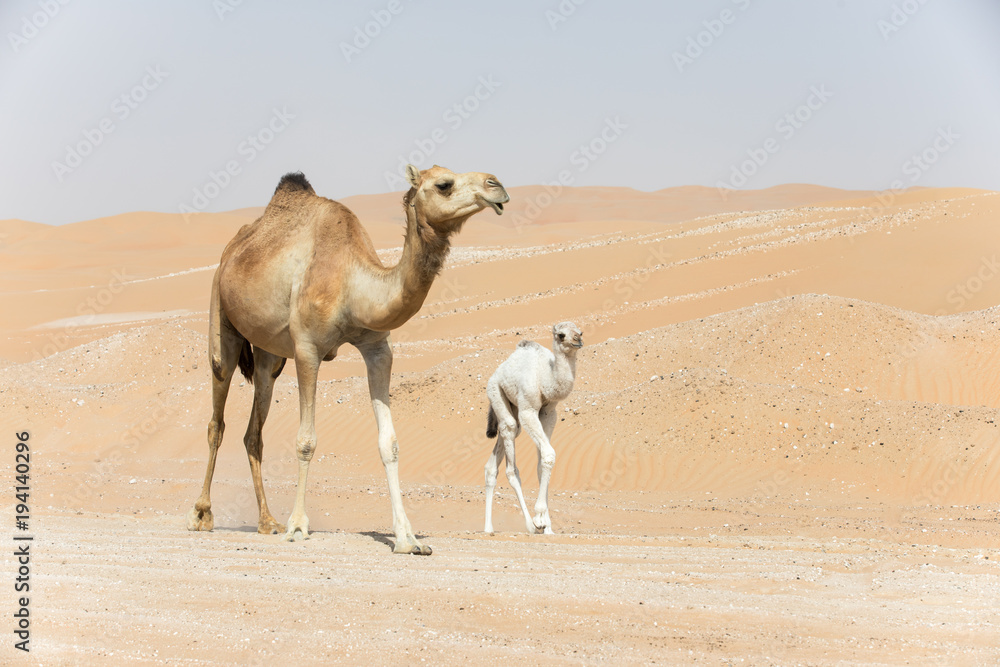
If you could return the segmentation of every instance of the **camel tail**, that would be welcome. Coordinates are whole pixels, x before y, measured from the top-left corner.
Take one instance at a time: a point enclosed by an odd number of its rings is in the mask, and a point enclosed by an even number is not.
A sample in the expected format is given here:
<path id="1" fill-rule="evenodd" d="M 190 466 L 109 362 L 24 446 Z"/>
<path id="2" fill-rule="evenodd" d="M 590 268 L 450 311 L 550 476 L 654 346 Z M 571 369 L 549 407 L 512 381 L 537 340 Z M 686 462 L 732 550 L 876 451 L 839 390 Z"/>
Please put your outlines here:
<path id="1" fill-rule="evenodd" d="M 244 339 L 240 352 L 238 362 L 238 366 L 241 372 L 246 379 L 248 383 L 253 384 L 254 362 L 253 351 L 250 342 Z"/>
<path id="2" fill-rule="evenodd" d="M 498 420 L 492 405 L 490 405 L 488 412 L 486 436 L 489 438 L 493 438 L 497 436 L 498 432 Z"/>

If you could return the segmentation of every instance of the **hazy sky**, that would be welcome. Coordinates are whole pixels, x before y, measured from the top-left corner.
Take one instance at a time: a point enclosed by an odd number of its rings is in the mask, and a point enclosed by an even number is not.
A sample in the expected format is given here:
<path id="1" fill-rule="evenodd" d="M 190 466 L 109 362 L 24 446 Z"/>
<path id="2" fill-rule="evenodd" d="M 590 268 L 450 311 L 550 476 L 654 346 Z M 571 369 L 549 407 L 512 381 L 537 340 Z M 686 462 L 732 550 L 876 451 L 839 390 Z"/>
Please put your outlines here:
<path id="1" fill-rule="evenodd" d="M 575 185 L 616 185 L 648 190 L 691 184 L 761 188 L 792 181 L 874 191 L 909 185 L 1000 188 L 1000 3 L 995 0 L 718 0 L 699 2 L 520 1 L 498 3 L 413 0 L 264 2 L 260 0 L 118 1 L 2 0 L 0 9 L 0 216 L 56 224 L 133 211 L 225 210 L 265 204 L 282 173 L 302 169 L 320 194 L 333 197 L 402 190 L 402 162 L 495 173 L 508 187 L 552 181 L 562 172 Z"/>

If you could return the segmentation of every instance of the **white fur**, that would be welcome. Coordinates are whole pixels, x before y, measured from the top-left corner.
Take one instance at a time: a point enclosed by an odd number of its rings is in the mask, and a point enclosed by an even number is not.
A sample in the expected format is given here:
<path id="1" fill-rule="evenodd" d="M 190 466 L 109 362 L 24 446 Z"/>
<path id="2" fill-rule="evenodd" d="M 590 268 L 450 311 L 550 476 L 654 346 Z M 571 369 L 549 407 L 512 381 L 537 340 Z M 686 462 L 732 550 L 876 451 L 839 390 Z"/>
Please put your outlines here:
<path id="1" fill-rule="evenodd" d="M 492 504 L 500 462 L 507 458 L 507 477 L 517 496 L 529 533 L 540 532 L 552 534 L 547 498 L 549 483 L 556 456 L 550 440 L 557 418 L 556 405 L 570 394 L 575 377 L 576 355 L 582 344 L 582 331 L 571 322 L 561 322 L 553 327 L 553 347 L 551 351 L 532 341 L 521 341 L 512 355 L 500 365 L 487 384 L 487 395 L 490 402 L 490 422 L 488 436 L 495 422 L 498 433 L 496 445 L 485 467 L 486 495 L 485 531 L 492 534 Z M 524 499 L 515 458 L 514 440 L 523 427 L 535 443 L 539 453 L 538 465 L 539 489 L 534 518 L 530 515 Z"/>

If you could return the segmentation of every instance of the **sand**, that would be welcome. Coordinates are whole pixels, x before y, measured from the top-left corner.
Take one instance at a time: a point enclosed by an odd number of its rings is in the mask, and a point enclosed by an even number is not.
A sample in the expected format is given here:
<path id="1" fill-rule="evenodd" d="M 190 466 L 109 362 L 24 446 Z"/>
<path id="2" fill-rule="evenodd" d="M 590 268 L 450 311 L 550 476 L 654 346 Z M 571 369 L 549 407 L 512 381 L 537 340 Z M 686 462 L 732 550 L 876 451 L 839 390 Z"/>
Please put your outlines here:
<path id="1" fill-rule="evenodd" d="M 387 492 L 360 356 L 349 348 L 322 368 L 317 425 L 319 444 L 307 492 L 312 539 L 296 545 L 256 533 L 256 507 L 241 439 L 253 390 L 235 379 L 213 492 L 216 530 L 189 534 L 183 523 L 204 476 L 210 388 L 206 343 L 208 287 L 223 244 L 260 209 L 188 216 L 134 213 L 57 227 L 0 220 L 0 399 L 9 455 L 0 464 L 6 478 L 15 477 L 12 433 L 31 433 L 31 654 L 15 651 L 11 634 L 0 649 L 0 661 L 29 664 L 146 663 L 222 664 L 436 662 L 574 664 L 991 664 L 1000 661 L 1000 552 L 999 307 L 1000 194 L 966 189 L 922 189 L 892 196 L 794 185 L 722 196 L 711 188 L 678 188 L 649 193 L 622 188 L 514 188 L 504 217 L 483 213 L 469 221 L 421 312 L 394 334 L 393 408 L 405 502 L 414 529 L 435 551 L 430 558 L 394 556 Z M 484 535 L 485 381 L 521 338 L 546 341 L 551 324 L 569 318 L 586 331 L 574 393 L 560 407 L 551 499 L 555 536 L 528 535 L 503 475 L 494 507 L 495 536 Z M 282 521 L 293 506 L 298 393 L 291 362 L 279 379 L 265 432 L 264 473 L 270 507 Z M 365 223 L 385 262 L 399 258 L 403 220 L 396 195 L 344 199 Z M 534 447 L 524 435 L 517 450 L 530 504 L 536 491 Z M 16 565 L 9 548 L 2 562 L 11 581 Z"/>

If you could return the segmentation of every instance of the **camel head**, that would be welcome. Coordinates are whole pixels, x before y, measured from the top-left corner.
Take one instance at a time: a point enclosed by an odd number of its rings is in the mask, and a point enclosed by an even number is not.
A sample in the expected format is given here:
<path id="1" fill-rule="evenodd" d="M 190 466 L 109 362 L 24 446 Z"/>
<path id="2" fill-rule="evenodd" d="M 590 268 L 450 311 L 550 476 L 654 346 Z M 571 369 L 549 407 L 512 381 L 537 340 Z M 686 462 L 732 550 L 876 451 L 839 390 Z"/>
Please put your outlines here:
<path id="1" fill-rule="evenodd" d="M 415 207 L 419 217 L 437 231 L 450 234 L 459 230 L 464 222 L 472 215 L 486 208 L 491 208 L 500 216 L 503 211 L 503 204 L 509 201 L 509 195 L 496 177 L 490 174 L 474 172 L 457 174 L 448 169 L 436 165 L 420 172 L 414 165 L 407 165 L 406 176 L 412 187 L 406 200 Z"/>
<path id="2" fill-rule="evenodd" d="M 582 330 L 572 322 L 564 321 L 553 326 L 553 344 L 565 354 L 575 354 L 576 350 L 583 346 L 582 335 Z"/>

